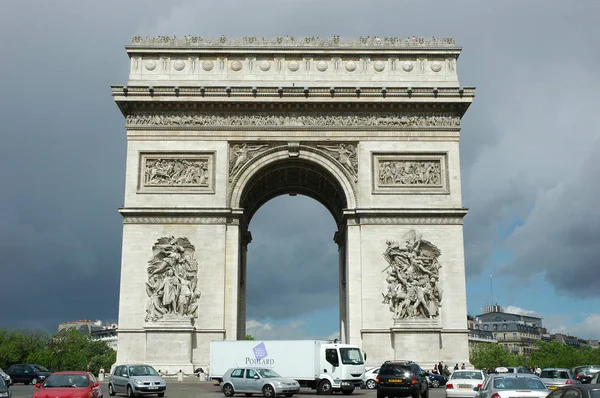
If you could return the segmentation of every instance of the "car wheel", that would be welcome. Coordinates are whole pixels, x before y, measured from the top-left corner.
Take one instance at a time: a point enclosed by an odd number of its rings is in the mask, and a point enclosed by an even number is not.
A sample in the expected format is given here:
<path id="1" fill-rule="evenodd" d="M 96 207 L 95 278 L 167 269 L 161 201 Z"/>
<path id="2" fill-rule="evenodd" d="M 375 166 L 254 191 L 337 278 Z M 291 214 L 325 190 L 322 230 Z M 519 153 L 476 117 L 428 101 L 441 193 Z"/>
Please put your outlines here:
<path id="1" fill-rule="evenodd" d="M 387 395 L 378 391 L 377 394 L 377 398 L 385 398 L 386 396 Z"/>
<path id="2" fill-rule="evenodd" d="M 427 386 L 424 391 L 424 392 L 421 393 L 421 398 L 429 398 L 429 389 Z"/>
<path id="3" fill-rule="evenodd" d="M 434 378 L 431 382 L 431 386 L 434 388 L 438 388 L 440 385 L 440 384 L 439 380 L 435 379 Z"/>
<path id="4" fill-rule="evenodd" d="M 163 392 L 161 392 L 156 395 L 159 397 L 164 397 L 165 393 Z"/>
<path id="5" fill-rule="evenodd" d="M 223 386 L 222 390 L 225 396 L 230 397 L 231 397 L 235 394 L 233 386 L 230 384 L 228 383 Z"/>
<path id="6" fill-rule="evenodd" d="M 319 383 L 318 387 L 317 392 L 318 395 L 331 395 L 333 391 L 331 384 L 329 380 L 323 380 Z"/>
<path id="7" fill-rule="evenodd" d="M 420 397 L 420 393 L 418 390 L 416 391 L 412 393 L 411 392 L 411 397 L 414 398 L 418 398 Z"/>
<path id="8" fill-rule="evenodd" d="M 342 394 L 347 395 L 349 395 L 353 393 L 354 392 L 354 388 L 350 389 L 343 389 L 341 390 Z"/>
<path id="9" fill-rule="evenodd" d="M 127 387 L 127 397 L 131 398 L 135 396 L 135 395 L 131 386 L 129 384 Z"/>
<path id="10" fill-rule="evenodd" d="M 108 391 L 110 396 L 115 396 L 115 393 L 113 385 L 110 382 L 108 386 Z"/>
<path id="11" fill-rule="evenodd" d="M 31 384 L 35 385 L 35 383 L 36 385 L 38 381 L 37 378 L 32 378 L 31 380 Z"/>
<path id="12" fill-rule="evenodd" d="M 372 379 L 369 379 L 365 384 L 366 388 L 369 389 L 375 389 L 376 387 L 376 381 Z"/>
<path id="13" fill-rule="evenodd" d="M 262 390 L 264 397 L 273 397 L 275 396 L 275 392 L 273 387 L 270 385 L 265 385 Z"/>
<path id="14" fill-rule="evenodd" d="M 291 393 L 286 393 L 285 396 L 288 397 L 288 398 L 293 396 L 295 394 Z"/>

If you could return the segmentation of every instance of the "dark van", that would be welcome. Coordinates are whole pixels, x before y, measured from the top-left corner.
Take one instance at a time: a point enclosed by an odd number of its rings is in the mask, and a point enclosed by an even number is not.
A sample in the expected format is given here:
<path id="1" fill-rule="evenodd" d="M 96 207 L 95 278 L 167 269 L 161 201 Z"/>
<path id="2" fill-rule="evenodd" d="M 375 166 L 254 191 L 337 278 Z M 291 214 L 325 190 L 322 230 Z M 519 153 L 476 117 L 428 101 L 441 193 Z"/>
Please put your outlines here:
<path id="1" fill-rule="evenodd" d="M 10 366 L 4 371 L 11 377 L 13 383 L 35 384 L 39 382 L 43 382 L 51 373 L 49 370 L 42 366 L 37 364 L 14 364 Z"/>

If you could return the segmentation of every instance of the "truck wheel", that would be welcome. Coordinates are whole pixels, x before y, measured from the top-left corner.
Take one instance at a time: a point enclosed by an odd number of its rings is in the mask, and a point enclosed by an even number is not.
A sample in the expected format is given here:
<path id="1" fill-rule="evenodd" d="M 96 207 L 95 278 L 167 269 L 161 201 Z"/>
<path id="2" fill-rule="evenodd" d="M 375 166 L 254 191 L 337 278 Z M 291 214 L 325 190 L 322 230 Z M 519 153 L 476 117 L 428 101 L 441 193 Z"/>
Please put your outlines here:
<path id="1" fill-rule="evenodd" d="M 225 396 L 230 397 L 232 397 L 234 394 L 234 389 L 232 385 L 228 383 L 223 386 L 222 390 Z"/>
<path id="2" fill-rule="evenodd" d="M 275 396 L 275 392 L 273 387 L 270 385 L 265 385 L 263 388 L 263 395 L 266 397 L 273 397 Z"/>
<path id="3" fill-rule="evenodd" d="M 347 395 L 349 395 L 353 393 L 354 392 L 354 388 L 350 389 L 343 389 L 341 390 L 342 394 Z"/>
<path id="4" fill-rule="evenodd" d="M 328 380 L 323 380 L 319 383 L 318 387 L 317 392 L 318 395 L 330 395 L 334 392 L 333 391 L 331 384 Z"/>

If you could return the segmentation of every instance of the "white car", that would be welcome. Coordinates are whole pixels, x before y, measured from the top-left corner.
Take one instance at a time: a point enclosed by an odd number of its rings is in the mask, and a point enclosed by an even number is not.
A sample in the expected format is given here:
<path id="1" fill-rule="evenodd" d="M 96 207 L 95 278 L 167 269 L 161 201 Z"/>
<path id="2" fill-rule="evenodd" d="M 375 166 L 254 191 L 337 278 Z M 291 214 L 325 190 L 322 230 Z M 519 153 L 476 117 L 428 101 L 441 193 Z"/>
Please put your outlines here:
<path id="1" fill-rule="evenodd" d="M 517 397 L 524 398 L 546 398 L 550 392 L 538 377 L 532 374 L 508 374 L 495 374 L 491 375 L 487 378 L 478 392 L 476 398 L 492 398 L 490 397 L 505 398 Z"/>
<path id="2" fill-rule="evenodd" d="M 380 367 L 376 367 L 370 369 L 365 372 L 363 379 L 364 386 L 368 389 L 375 389 L 377 385 L 376 380 L 377 376 L 379 373 Z"/>
<path id="3" fill-rule="evenodd" d="M 458 397 L 463 398 L 468 398 L 475 397 L 477 394 L 476 387 L 481 388 L 486 376 L 484 372 L 480 370 L 455 370 L 450 376 L 446 384 L 446 397 L 450 398 L 454 398 Z"/>

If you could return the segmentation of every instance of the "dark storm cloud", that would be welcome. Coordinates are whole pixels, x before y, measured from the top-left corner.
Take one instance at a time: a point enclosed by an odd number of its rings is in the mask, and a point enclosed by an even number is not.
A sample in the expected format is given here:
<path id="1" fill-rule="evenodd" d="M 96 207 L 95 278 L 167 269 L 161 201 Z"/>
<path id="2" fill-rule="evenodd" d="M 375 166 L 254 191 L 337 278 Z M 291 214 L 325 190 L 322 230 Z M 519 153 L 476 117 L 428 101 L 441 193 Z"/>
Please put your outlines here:
<path id="1" fill-rule="evenodd" d="M 0 164 L 4 170 L 0 198 L 0 243 L 2 272 L 11 279 L 7 290 L 0 291 L 0 301 L 11 303 L 10 311 L 0 318 L 0 326 L 32 326 L 32 319 L 47 328 L 54 328 L 57 321 L 81 317 L 116 319 L 121 243 L 121 219 L 115 210 L 123 204 L 125 145 L 123 119 L 110 96 L 110 84 L 125 84 L 129 65 L 123 47 L 133 35 L 274 36 L 280 35 L 357 37 L 363 35 L 400 36 L 453 36 L 464 50 L 459 61 L 460 84 L 477 86 L 477 99 L 465 116 L 461 140 L 464 204 L 471 209 L 464 225 L 468 275 L 476 275 L 489 265 L 492 252 L 502 246 L 511 249 L 515 259 L 502 270 L 511 275 L 527 265 L 528 273 L 542 273 L 559 291 L 571 294 L 580 288 L 565 267 L 582 273 L 598 256 L 592 238 L 600 235 L 599 214 L 595 207 L 598 186 L 592 154 L 597 150 L 596 93 L 599 89 L 596 69 L 600 59 L 597 49 L 599 2 L 590 1 L 553 3 L 512 1 L 493 2 L 351 1 L 140 1 L 79 1 L 49 2 L 16 0 L 3 3 L 0 9 L 0 46 L 4 60 L 0 64 L 0 139 Z M 282 216 L 279 205 L 272 207 L 275 215 L 260 225 L 258 215 L 251 227 L 255 234 L 249 266 L 249 314 L 261 315 L 261 311 L 287 316 L 308 311 L 338 296 L 317 276 L 322 271 L 337 279 L 337 256 L 328 225 L 321 226 L 324 209 L 310 209 L 291 215 L 318 227 L 294 227 L 293 240 L 277 230 L 269 230 L 273 218 Z M 290 286 L 273 306 L 263 293 L 283 278 L 301 282 Z M 591 297 L 600 294 L 590 283 L 582 290 Z M 27 315 L 39 304 L 47 315 Z M 269 244 L 262 244 L 259 234 L 266 234 Z M 516 222 L 523 225 L 513 232 L 511 226 Z M 81 288 L 91 282 L 95 288 Z M 59 310 L 48 308 L 54 302 Z"/>

